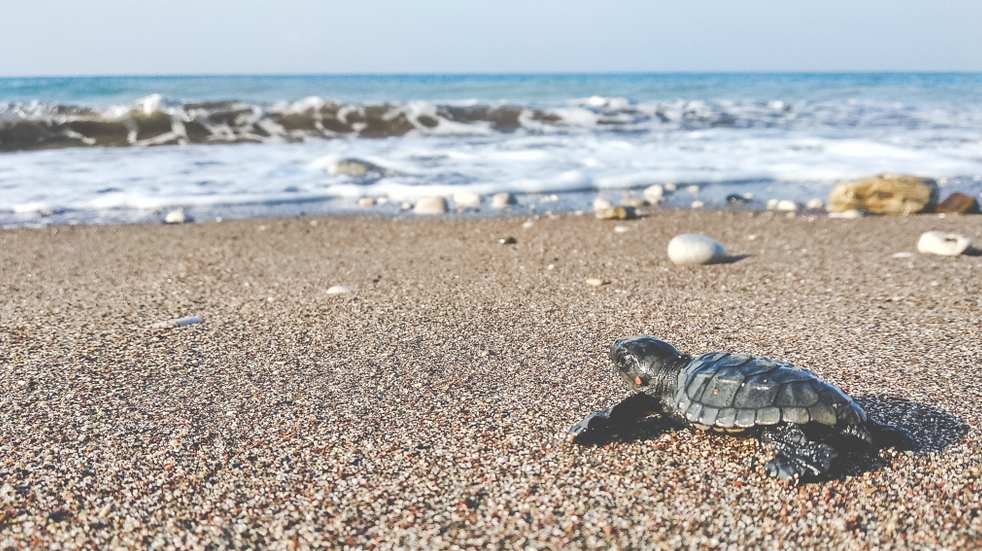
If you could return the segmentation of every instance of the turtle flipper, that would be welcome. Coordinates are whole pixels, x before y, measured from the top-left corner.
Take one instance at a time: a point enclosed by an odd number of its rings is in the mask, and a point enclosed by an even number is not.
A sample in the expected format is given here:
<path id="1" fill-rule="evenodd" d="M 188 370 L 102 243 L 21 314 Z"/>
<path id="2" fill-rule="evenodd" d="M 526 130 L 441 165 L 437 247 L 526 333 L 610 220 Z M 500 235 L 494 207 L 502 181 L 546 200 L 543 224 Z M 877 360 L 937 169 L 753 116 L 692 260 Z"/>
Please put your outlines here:
<path id="1" fill-rule="evenodd" d="M 568 439 L 579 444 L 587 444 L 600 443 L 609 438 L 617 432 L 653 412 L 657 411 L 659 403 L 656 399 L 644 393 L 636 393 L 607 409 L 591 413 L 571 427 L 567 433 Z"/>
<path id="2" fill-rule="evenodd" d="M 761 431 L 761 440 L 766 444 L 772 445 L 777 453 L 765 466 L 766 473 L 776 478 L 795 481 L 822 477 L 830 472 L 833 462 L 838 456 L 838 452 L 827 444 L 810 440 L 799 424 L 788 423 L 766 428 Z"/>

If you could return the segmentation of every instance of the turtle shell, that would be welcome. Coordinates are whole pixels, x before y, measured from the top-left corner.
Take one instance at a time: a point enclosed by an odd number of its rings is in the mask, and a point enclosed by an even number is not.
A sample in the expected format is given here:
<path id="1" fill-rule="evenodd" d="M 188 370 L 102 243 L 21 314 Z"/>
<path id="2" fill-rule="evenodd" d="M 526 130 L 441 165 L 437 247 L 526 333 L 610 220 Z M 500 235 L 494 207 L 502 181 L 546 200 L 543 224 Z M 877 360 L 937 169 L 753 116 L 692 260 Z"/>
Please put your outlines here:
<path id="1" fill-rule="evenodd" d="M 711 353 L 697 357 L 680 371 L 674 403 L 676 413 L 690 422 L 700 427 L 727 430 L 740 430 L 759 425 L 772 425 L 789 422 L 799 424 L 816 423 L 829 426 L 838 426 L 860 424 L 866 422 L 866 415 L 862 408 L 840 389 L 824 381 L 810 371 L 762 357 L 721 353 Z"/>

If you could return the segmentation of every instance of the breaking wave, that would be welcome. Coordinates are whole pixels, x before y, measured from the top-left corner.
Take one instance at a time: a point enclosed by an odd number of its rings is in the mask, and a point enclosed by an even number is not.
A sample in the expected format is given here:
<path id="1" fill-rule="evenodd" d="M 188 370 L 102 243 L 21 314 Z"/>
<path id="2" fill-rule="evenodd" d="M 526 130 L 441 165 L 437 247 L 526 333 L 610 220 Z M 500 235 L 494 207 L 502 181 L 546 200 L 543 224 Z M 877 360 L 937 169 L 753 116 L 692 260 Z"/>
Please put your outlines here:
<path id="1" fill-rule="evenodd" d="M 521 131 L 534 134 L 589 132 L 613 132 L 632 133 L 719 128 L 749 129 L 894 128 L 927 129 L 982 126 L 982 114 L 955 110 L 914 109 L 893 103 L 854 102 L 715 101 L 681 100 L 636 103 L 624 98 L 590 97 L 552 106 L 540 106 L 470 102 L 440 104 L 422 101 L 370 104 L 343 103 L 312 97 L 298 101 L 263 104 L 238 101 L 174 102 L 153 94 L 133 104 L 102 108 L 74 105 L 49 104 L 35 101 L 0 104 L 0 151 L 7 151 L 96 146 L 120 147 L 189 144 L 285 143 L 342 137 L 381 138 L 411 135 L 483 135 Z"/>

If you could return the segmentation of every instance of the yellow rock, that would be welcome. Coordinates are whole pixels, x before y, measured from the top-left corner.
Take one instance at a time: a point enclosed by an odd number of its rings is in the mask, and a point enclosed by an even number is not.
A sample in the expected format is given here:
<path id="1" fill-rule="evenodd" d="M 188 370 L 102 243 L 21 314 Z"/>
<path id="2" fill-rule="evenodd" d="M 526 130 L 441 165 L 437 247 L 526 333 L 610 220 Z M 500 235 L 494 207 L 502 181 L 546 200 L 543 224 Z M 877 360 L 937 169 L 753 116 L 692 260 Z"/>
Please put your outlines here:
<path id="1" fill-rule="evenodd" d="M 629 207 L 620 206 L 616 207 L 606 208 L 595 211 L 596 218 L 604 220 L 627 220 L 635 218 L 637 217 L 634 207 Z"/>
<path id="2" fill-rule="evenodd" d="M 913 214 L 932 210 L 937 202 L 938 189 L 935 180 L 910 175 L 888 174 L 881 174 L 876 176 L 843 183 L 837 186 L 830 194 L 828 209 L 832 213 L 853 210 L 860 210 L 880 214 Z"/>

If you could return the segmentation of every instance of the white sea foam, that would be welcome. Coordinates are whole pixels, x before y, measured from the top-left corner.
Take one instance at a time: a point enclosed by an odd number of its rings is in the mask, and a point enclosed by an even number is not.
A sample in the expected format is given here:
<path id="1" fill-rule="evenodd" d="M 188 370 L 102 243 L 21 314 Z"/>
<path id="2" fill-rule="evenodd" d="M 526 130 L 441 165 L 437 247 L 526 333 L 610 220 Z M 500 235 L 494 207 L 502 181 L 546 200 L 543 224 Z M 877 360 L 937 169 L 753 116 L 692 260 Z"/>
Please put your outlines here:
<path id="1" fill-rule="evenodd" d="M 454 113 L 443 104 L 415 101 L 394 105 L 383 114 L 386 121 L 406 120 L 412 129 L 403 135 L 371 140 L 329 130 L 321 110 L 337 109 L 336 120 L 364 120 L 365 105 L 340 105 L 319 97 L 263 106 L 229 101 L 220 108 L 183 104 L 151 95 L 133 104 L 102 109 L 104 116 L 132 122 L 134 114 L 168 113 L 171 127 L 148 137 L 139 137 L 134 122 L 129 128 L 129 144 L 186 143 L 199 122 L 208 123 L 209 143 L 247 139 L 264 143 L 232 145 L 84 148 L 2 154 L 0 166 L 0 223 L 55 219 L 90 221 L 128 219 L 120 213 L 146 213 L 171 208 L 206 208 L 219 212 L 226 205 L 251 205 L 277 213 L 277 205 L 335 200 L 342 205 L 364 195 L 388 196 L 398 201 L 428 196 L 450 196 L 461 190 L 487 195 L 500 192 L 561 194 L 570 191 L 640 189 L 659 183 L 700 184 L 699 201 L 723 203 L 726 194 L 752 192 L 759 203 L 774 196 L 799 201 L 824 196 L 837 180 L 886 171 L 919 174 L 949 180 L 948 188 L 982 192 L 982 112 L 969 106 L 918 108 L 881 102 L 690 101 L 686 100 L 634 102 L 618 97 L 589 97 L 546 108 L 526 106 L 487 116 L 498 107 L 476 102 L 456 102 L 480 115 Z M 37 102 L 0 105 L 0 120 L 36 119 L 69 120 L 78 115 Z M 351 157 L 385 167 L 385 175 L 365 179 L 337 172 L 337 162 Z M 320 137 L 332 137 L 290 144 L 307 136 L 269 113 L 292 113 L 311 123 Z M 517 127 L 502 130 L 493 126 L 495 118 L 517 117 Z"/>

